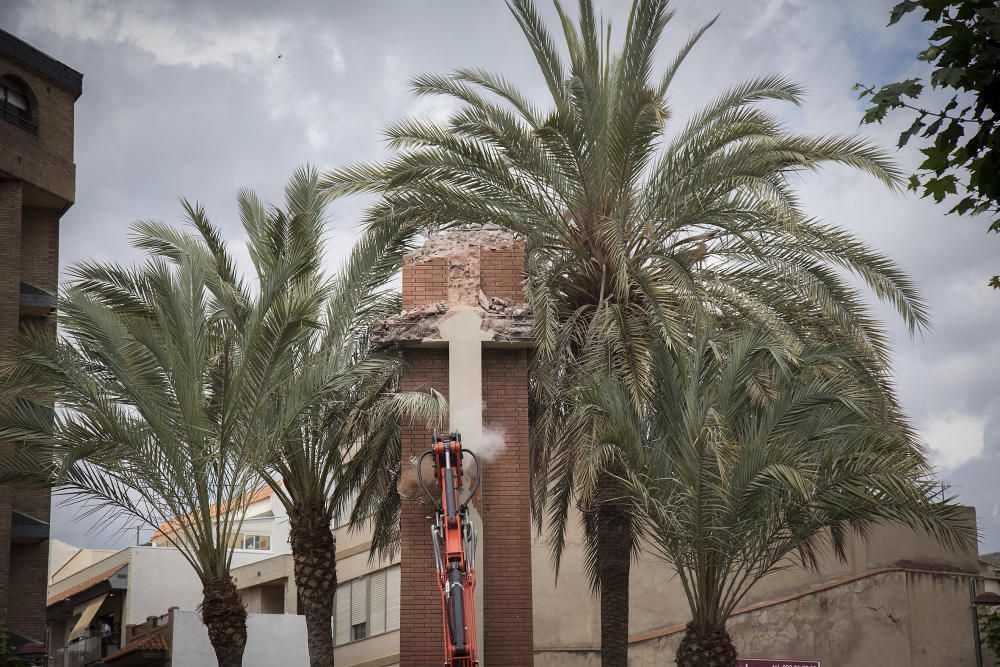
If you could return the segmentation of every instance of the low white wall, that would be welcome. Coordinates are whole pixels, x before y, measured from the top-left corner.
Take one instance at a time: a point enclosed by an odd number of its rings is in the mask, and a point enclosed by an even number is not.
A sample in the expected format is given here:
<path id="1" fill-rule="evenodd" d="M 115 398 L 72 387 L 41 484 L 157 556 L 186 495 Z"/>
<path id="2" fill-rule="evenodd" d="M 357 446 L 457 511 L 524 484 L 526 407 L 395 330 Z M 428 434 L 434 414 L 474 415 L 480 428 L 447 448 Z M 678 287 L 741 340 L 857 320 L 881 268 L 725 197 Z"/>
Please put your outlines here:
<path id="1" fill-rule="evenodd" d="M 304 615 L 248 614 L 248 640 L 243 660 L 243 667 L 272 667 L 277 664 L 286 667 L 308 667 L 307 639 Z M 171 650 L 171 667 L 215 667 L 217 663 L 204 624 L 196 612 L 174 612 L 173 640 Z"/>
<path id="2" fill-rule="evenodd" d="M 129 585 L 127 597 L 126 624 L 142 624 L 149 615 L 163 615 L 174 605 L 185 611 L 194 611 L 202 600 L 202 585 L 192 567 L 177 549 L 171 547 L 130 547 L 131 555 L 129 571 Z M 266 552 L 256 552 L 238 551 L 233 554 L 233 568 L 271 556 Z"/>
<path id="3" fill-rule="evenodd" d="M 133 547 L 129 571 L 129 584 L 126 601 L 126 624 L 139 624 L 145 622 L 147 616 L 165 614 L 172 605 L 184 610 L 194 610 L 202 599 L 202 588 L 199 580 L 191 566 L 175 548 Z"/>

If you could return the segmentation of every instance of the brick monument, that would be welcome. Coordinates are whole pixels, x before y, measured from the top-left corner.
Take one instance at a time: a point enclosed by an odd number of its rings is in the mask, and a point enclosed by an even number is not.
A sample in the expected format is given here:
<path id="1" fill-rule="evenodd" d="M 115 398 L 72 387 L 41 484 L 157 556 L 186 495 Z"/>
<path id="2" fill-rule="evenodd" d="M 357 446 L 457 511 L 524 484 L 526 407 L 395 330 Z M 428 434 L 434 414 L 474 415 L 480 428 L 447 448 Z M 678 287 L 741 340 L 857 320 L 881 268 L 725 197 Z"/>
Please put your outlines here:
<path id="1" fill-rule="evenodd" d="M 403 313 L 381 324 L 375 336 L 403 345 L 407 364 L 403 381 L 405 390 L 433 387 L 450 399 L 450 429 L 461 431 L 464 445 L 482 458 L 482 484 L 472 505 L 481 519 L 481 539 L 477 569 L 477 613 L 481 664 L 485 667 L 522 667 L 533 663 L 532 575 L 528 435 L 527 357 L 530 341 L 530 313 L 522 301 L 524 244 L 498 228 L 453 230 L 431 236 L 421 248 L 405 258 L 403 269 Z M 443 655 L 440 601 L 430 531 L 432 509 L 426 505 L 404 499 L 401 520 L 401 564 L 402 570 L 400 667 L 420 667 L 441 664 Z M 412 460 L 430 447 L 432 434 L 420 425 L 403 424 L 403 470 L 413 467 Z"/>

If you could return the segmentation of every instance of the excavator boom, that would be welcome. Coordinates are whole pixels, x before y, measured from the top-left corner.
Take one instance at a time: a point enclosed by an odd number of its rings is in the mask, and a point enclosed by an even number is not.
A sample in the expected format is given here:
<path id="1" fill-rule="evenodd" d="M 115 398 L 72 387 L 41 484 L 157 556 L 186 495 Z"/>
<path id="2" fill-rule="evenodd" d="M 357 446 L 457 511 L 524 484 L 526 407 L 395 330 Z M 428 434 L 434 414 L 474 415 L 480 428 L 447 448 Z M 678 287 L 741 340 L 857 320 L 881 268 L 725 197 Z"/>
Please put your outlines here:
<path id="1" fill-rule="evenodd" d="M 437 581 L 441 596 L 445 667 L 473 667 L 478 665 L 474 597 L 476 581 L 474 562 L 478 538 L 475 527 L 469 518 L 468 504 L 479 485 L 479 462 L 471 451 L 462 448 L 460 433 L 433 435 L 433 447 L 421 456 L 418 466 L 418 481 L 425 494 L 436 507 L 434 524 L 431 528 L 437 571 Z M 432 493 L 419 475 L 426 457 L 433 457 L 436 493 Z M 463 462 L 466 455 L 475 461 L 475 472 L 471 485 L 465 486 Z"/>

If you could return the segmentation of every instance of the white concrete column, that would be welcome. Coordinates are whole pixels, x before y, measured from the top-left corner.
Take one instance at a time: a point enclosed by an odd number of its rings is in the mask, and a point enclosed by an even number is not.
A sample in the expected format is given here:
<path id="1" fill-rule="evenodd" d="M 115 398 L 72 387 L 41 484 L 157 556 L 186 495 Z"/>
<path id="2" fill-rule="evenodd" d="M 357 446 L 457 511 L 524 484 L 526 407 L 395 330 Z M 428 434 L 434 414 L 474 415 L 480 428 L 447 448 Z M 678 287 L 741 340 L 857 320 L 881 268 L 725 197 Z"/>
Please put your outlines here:
<path id="1" fill-rule="evenodd" d="M 478 311 L 471 309 L 457 310 L 438 324 L 442 339 L 448 341 L 449 359 L 449 427 L 451 431 L 458 431 L 462 437 L 463 446 L 475 453 L 483 435 L 482 382 L 482 341 L 491 339 L 491 333 L 481 330 L 482 316 Z M 470 517 L 479 535 L 478 547 L 474 565 L 477 573 L 477 586 L 475 592 L 477 645 L 480 667 L 486 667 L 486 661 L 484 653 L 485 635 L 483 588 L 485 573 L 483 566 L 485 548 L 483 524 L 480 514 L 470 506 Z"/>

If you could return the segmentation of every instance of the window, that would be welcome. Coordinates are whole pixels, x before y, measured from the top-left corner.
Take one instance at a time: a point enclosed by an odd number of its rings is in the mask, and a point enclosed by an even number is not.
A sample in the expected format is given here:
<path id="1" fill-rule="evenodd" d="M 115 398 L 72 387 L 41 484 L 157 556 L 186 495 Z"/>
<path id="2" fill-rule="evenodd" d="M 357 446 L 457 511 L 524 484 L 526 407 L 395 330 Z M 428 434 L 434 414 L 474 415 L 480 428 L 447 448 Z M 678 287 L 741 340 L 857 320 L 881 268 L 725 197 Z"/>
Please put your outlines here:
<path id="1" fill-rule="evenodd" d="M 368 599 L 370 577 L 359 577 L 350 582 L 351 606 L 351 639 L 354 640 L 363 638 L 367 636 L 367 623 L 369 614 Z"/>
<path id="2" fill-rule="evenodd" d="M 239 534 L 237 542 L 238 548 L 249 550 L 270 550 L 270 537 L 266 535 L 241 534 Z"/>
<path id="3" fill-rule="evenodd" d="M 387 574 L 386 587 L 386 631 L 398 630 L 400 626 L 400 603 L 401 581 L 401 570 L 399 566 L 394 566 L 386 570 Z"/>
<path id="4" fill-rule="evenodd" d="M 335 642 L 337 646 L 353 641 L 399 629 L 399 608 L 400 570 L 399 566 L 393 566 L 341 584 L 337 589 L 334 608 Z"/>
<path id="5" fill-rule="evenodd" d="M 25 87 L 9 77 L 2 77 L 0 81 L 0 113 L 4 120 L 31 132 L 36 132 L 36 126 L 32 120 L 32 112 L 29 94 Z"/>

